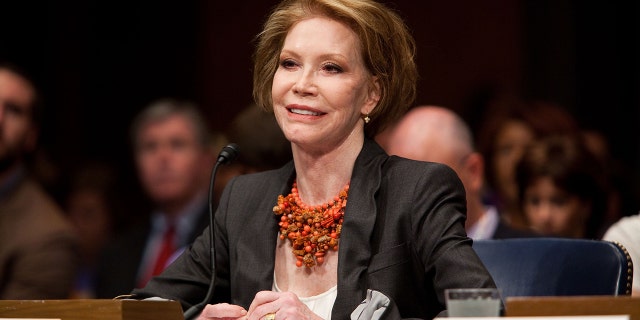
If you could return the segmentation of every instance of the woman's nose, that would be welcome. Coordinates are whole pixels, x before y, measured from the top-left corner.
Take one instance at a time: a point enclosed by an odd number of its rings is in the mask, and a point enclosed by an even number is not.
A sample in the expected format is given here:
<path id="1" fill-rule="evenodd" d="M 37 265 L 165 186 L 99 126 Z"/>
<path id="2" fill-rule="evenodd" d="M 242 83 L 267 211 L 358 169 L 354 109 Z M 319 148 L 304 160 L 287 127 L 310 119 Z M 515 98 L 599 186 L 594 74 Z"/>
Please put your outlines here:
<path id="1" fill-rule="evenodd" d="M 301 95 L 315 95 L 317 92 L 317 87 L 315 83 L 315 73 L 310 70 L 304 70 L 299 73 L 299 77 L 297 78 L 293 88 L 294 93 Z"/>
<path id="2" fill-rule="evenodd" d="M 547 223 L 551 220 L 553 212 L 552 208 L 548 203 L 544 202 L 542 203 L 541 203 L 537 209 L 537 214 L 539 218 L 539 220 L 545 223 Z"/>

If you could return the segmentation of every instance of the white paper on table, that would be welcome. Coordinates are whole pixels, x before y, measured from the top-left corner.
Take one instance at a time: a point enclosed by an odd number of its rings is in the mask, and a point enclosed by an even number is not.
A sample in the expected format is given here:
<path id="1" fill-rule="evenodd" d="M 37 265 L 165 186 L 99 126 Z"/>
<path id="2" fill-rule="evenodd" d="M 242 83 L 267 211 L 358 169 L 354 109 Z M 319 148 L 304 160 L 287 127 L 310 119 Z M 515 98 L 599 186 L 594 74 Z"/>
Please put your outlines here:
<path id="1" fill-rule="evenodd" d="M 630 315 L 595 315 L 591 316 L 581 315 L 579 316 L 542 316 L 520 317 L 458 317 L 438 318 L 436 319 L 459 320 L 521 320 L 577 320 L 581 319 L 590 320 L 630 320 Z"/>

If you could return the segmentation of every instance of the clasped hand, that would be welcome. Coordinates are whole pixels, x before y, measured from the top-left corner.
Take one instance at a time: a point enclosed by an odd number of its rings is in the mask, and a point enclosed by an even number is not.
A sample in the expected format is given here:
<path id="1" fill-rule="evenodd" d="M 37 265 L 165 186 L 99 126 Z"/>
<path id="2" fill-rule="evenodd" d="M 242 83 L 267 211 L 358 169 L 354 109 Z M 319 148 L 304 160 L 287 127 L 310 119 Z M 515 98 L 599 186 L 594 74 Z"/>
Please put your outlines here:
<path id="1" fill-rule="evenodd" d="M 206 306 L 198 318 L 198 320 L 260 320 L 265 319 L 265 315 L 274 314 L 276 320 L 294 319 L 311 320 L 322 320 L 316 315 L 303 303 L 299 299 L 294 293 L 285 292 L 262 291 L 257 293 L 248 310 L 240 306 L 226 303 L 222 303 Z"/>

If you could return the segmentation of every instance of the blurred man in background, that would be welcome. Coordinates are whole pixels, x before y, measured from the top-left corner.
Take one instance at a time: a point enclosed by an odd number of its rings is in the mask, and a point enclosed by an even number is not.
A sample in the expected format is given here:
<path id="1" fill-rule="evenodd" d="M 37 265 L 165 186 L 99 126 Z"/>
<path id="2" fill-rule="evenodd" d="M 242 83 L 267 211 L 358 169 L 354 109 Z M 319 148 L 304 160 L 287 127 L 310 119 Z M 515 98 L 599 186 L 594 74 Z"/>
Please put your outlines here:
<path id="1" fill-rule="evenodd" d="M 154 209 L 148 222 L 131 230 L 116 238 L 105 250 L 97 280 L 97 298 L 109 298 L 128 293 L 134 288 L 143 286 L 153 276 L 157 275 L 181 253 L 208 225 L 208 213 L 207 190 L 213 159 L 209 141 L 210 137 L 205 121 L 195 106 L 185 102 L 170 100 L 161 100 L 144 109 L 133 122 L 132 129 L 132 138 L 135 160 L 142 186 L 152 202 Z"/>
<path id="2" fill-rule="evenodd" d="M 384 147 L 390 155 L 396 155 L 414 160 L 444 163 L 452 168 L 457 173 L 465 188 L 467 201 L 467 219 L 465 225 L 468 236 L 475 239 L 507 238 L 533 236 L 531 232 L 517 230 L 509 227 L 501 220 L 496 208 L 492 206 L 485 205 L 482 200 L 482 192 L 484 181 L 484 161 L 482 156 L 474 150 L 472 133 L 466 123 L 457 115 L 449 109 L 433 106 L 421 106 L 413 109 L 404 116 L 388 135 Z"/>
<path id="3" fill-rule="evenodd" d="M 0 299 L 60 299 L 69 297 L 77 265 L 76 239 L 71 227 L 58 206 L 28 174 L 25 162 L 26 156 L 35 150 L 37 137 L 38 99 L 33 83 L 20 71 L 12 66 L 0 64 Z"/>

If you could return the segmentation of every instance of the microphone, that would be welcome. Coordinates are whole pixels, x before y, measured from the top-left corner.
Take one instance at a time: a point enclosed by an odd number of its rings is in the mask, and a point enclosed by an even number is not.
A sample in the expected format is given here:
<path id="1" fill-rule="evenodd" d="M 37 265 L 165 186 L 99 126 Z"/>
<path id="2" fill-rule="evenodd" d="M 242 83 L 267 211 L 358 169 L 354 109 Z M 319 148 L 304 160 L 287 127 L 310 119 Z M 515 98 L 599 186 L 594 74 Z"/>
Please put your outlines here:
<path id="1" fill-rule="evenodd" d="M 213 296 L 215 284 L 215 270 L 216 260 L 215 262 L 214 217 L 215 212 L 213 209 L 213 202 L 212 198 L 216 175 L 219 165 L 231 163 L 237 156 L 239 152 L 239 148 L 237 144 L 233 143 L 230 143 L 221 150 L 211 173 L 208 198 L 209 212 L 210 249 L 211 276 L 208 291 L 203 301 L 190 307 L 184 314 L 184 319 L 186 320 L 195 319 Z"/>
<path id="2" fill-rule="evenodd" d="M 233 143 L 230 143 L 221 150 L 218 156 L 217 163 L 223 164 L 227 164 L 232 162 L 237 156 L 239 152 L 239 148 L 237 144 Z"/>

